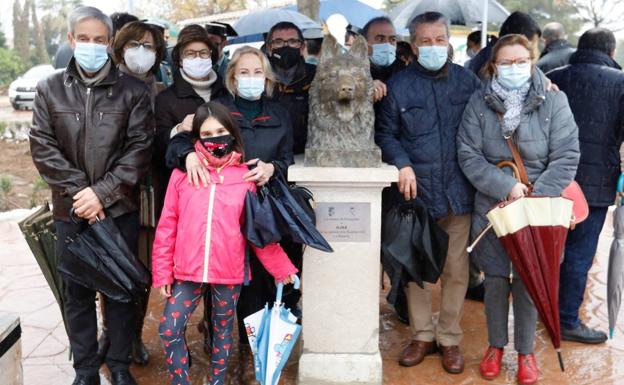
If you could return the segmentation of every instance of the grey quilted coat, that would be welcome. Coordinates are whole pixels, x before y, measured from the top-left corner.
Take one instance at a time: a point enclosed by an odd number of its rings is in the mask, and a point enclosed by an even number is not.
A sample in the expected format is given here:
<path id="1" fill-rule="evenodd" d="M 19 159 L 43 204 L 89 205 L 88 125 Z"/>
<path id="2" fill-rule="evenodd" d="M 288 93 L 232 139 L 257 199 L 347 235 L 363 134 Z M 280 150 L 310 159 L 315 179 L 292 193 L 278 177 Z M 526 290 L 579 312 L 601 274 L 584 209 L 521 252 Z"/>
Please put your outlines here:
<path id="1" fill-rule="evenodd" d="M 525 100 L 521 122 L 512 137 L 520 153 L 536 195 L 559 196 L 564 188 L 574 179 L 580 155 L 579 150 L 578 129 L 568 104 L 566 96 L 563 92 L 546 90 L 546 78 L 539 69 L 535 69 L 532 79 L 532 85 Z M 501 161 L 513 159 L 511 152 L 503 136 L 496 112 L 504 114 L 505 110 L 503 102 L 492 90 L 489 82 L 486 87 L 472 95 L 464 113 L 457 137 L 458 159 L 461 169 L 476 189 L 475 206 L 472 221 L 471 237 L 474 238 L 488 223 L 485 214 L 498 202 L 505 199 L 516 182 L 509 169 L 501 170 L 495 166 Z M 510 275 L 510 261 L 494 231 L 490 231 L 473 252 L 471 256 L 486 275 L 506 277 Z"/>

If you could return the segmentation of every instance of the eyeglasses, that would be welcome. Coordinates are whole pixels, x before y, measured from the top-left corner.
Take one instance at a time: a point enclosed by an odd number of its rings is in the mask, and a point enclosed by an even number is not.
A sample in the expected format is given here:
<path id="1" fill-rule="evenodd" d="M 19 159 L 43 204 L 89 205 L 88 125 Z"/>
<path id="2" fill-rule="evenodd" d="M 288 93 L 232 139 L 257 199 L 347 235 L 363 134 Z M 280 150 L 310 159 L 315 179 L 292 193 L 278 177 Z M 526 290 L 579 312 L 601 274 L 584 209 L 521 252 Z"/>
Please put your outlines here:
<path id="1" fill-rule="evenodd" d="M 204 49 L 199 51 L 191 50 L 187 50 L 183 51 L 182 55 L 183 59 L 193 59 L 198 57 L 198 56 L 203 59 L 206 59 L 211 58 L 211 54 L 212 54 L 211 50 L 207 49 Z"/>
<path id="2" fill-rule="evenodd" d="M 300 48 L 302 44 L 302 41 L 298 39 L 289 39 L 287 40 L 279 39 L 280 38 L 272 40 L 268 43 L 274 48 L 280 48 L 285 46 L 286 45 L 293 48 Z"/>
<path id="3" fill-rule="evenodd" d="M 532 60 L 528 57 L 524 57 L 526 58 L 520 58 L 512 60 L 502 60 L 497 63 L 497 65 L 504 66 L 510 66 L 513 64 L 519 65 L 523 65 L 530 64 Z"/>
<path id="4" fill-rule="evenodd" d="M 153 44 L 145 42 L 143 43 L 137 41 L 131 40 L 126 45 L 127 49 L 143 47 L 148 50 L 153 51 L 155 51 L 155 48 Z"/>

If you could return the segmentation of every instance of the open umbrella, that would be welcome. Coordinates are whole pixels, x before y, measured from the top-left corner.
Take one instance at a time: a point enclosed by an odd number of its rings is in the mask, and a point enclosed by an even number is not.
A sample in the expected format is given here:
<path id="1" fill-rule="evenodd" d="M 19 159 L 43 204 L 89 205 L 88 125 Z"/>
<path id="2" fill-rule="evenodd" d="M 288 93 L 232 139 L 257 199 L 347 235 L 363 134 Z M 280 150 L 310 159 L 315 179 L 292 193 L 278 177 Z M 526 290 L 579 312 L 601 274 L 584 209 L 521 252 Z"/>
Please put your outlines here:
<path id="1" fill-rule="evenodd" d="M 270 32 L 271 27 L 280 22 L 286 21 L 291 22 L 297 26 L 302 30 L 313 28 L 321 28 L 320 25 L 308 17 L 298 12 L 279 8 L 270 8 L 254 11 L 240 18 L 233 26 L 239 36 L 256 35 Z"/>
<path id="2" fill-rule="evenodd" d="M 622 293 L 624 286 L 624 199 L 618 198 L 617 203 L 617 207 L 613 214 L 614 234 L 614 239 L 610 249 L 608 273 L 607 288 L 607 294 L 608 310 L 610 338 L 612 339 L 621 303 Z M 620 193 L 624 192 L 624 174 L 621 174 L 618 180 L 617 187 L 617 192 Z"/>
<path id="3" fill-rule="evenodd" d="M 559 297 L 559 266 L 572 216 L 573 201 L 562 197 L 539 197 L 529 196 L 502 203 L 491 210 L 486 215 L 524 284 L 537 310 L 557 352 L 561 369 L 564 370 L 560 349 L 561 337 L 558 301 Z"/>
<path id="4" fill-rule="evenodd" d="M 271 310 L 267 303 L 263 309 L 245 318 L 244 322 L 247 334 L 254 357 L 254 362 L 256 378 L 262 385 L 277 385 L 282 371 L 301 331 L 301 326 L 297 324 L 297 318 L 286 309 L 281 301 L 282 297 L 283 283 L 278 283 L 276 300 Z M 295 276 L 295 289 L 299 289 L 300 283 L 299 279 Z"/>
<path id="5" fill-rule="evenodd" d="M 436 11 L 441 13 L 448 17 L 451 23 L 455 25 L 474 25 L 482 23 L 485 9 L 484 4 L 487 3 L 487 10 L 488 20 L 485 22 L 501 23 L 506 19 L 509 13 L 501 4 L 494 0 L 406 0 L 392 9 L 389 13 L 389 16 L 393 21 L 397 28 L 407 27 L 412 18 L 422 13 L 429 11 Z"/>

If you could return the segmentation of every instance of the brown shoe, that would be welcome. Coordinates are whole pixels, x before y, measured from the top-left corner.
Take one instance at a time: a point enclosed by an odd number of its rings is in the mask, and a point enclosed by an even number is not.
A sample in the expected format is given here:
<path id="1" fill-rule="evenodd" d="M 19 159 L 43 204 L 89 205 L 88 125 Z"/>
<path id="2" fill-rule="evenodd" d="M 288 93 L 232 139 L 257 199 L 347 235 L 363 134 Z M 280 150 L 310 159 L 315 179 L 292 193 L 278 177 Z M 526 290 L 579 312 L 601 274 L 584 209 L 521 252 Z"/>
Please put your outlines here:
<path id="1" fill-rule="evenodd" d="M 464 359 L 462 353 L 457 345 L 449 346 L 444 346 L 440 345 L 439 347 L 442 355 L 442 365 L 445 370 L 449 373 L 454 374 L 458 374 L 463 372 L 464 368 Z"/>
<path id="2" fill-rule="evenodd" d="M 416 340 L 412 340 L 408 346 L 404 349 L 400 356 L 399 360 L 399 364 L 405 367 L 409 367 L 417 365 L 422 362 L 425 356 L 437 352 L 437 347 L 435 341 L 429 342 L 420 341 Z"/>

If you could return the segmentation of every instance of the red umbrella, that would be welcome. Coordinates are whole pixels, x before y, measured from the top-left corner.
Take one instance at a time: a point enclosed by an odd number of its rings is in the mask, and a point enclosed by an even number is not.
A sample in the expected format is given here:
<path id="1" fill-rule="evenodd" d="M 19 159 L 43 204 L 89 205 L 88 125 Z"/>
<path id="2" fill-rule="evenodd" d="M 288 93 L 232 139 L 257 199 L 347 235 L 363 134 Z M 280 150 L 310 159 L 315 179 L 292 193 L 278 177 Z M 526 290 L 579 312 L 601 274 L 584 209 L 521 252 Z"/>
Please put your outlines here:
<path id="1" fill-rule="evenodd" d="M 573 200 L 561 197 L 538 197 L 530 196 L 502 203 L 488 212 L 487 216 L 525 286 L 550 336 L 553 345 L 557 352 L 561 369 L 564 370 L 560 349 L 561 338 L 558 299 L 559 295 L 559 266 L 572 216 Z"/>

